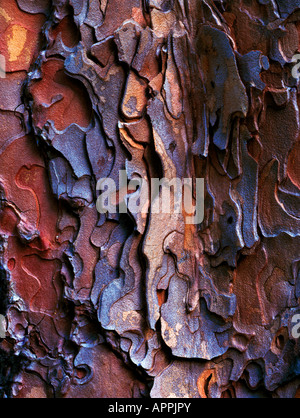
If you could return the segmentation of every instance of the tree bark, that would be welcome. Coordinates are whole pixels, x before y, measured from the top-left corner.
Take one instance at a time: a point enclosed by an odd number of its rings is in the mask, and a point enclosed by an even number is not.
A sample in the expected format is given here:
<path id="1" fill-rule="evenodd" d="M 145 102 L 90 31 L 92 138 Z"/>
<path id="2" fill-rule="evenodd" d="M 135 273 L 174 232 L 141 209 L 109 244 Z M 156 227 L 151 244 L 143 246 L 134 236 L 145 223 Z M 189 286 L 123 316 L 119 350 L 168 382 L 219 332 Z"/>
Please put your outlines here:
<path id="1" fill-rule="evenodd" d="M 5 61 L 6 78 L 0 78 L 0 264 L 0 314 L 6 338 L 0 340 L 0 393 L 2 397 L 124 398 L 159 397 L 221 398 L 226 397 L 299 397 L 300 276 L 299 269 L 300 204 L 299 142 L 299 81 L 295 58 L 300 46 L 300 1 L 190 0 L 0 0 L 0 52 Z M 163 197 L 162 187 L 156 196 L 151 195 L 151 180 L 164 178 L 168 181 L 192 179 L 192 203 L 197 204 L 196 179 L 204 179 L 204 219 L 191 223 L 191 210 L 156 212 L 151 205 Z M 99 213 L 99 180 L 109 178 L 115 182 L 117 203 L 123 203 L 128 191 L 120 176 L 123 171 L 128 180 L 147 185 L 143 214 L 133 210 Z M 171 188 L 171 203 L 176 200 L 175 188 Z M 131 204 L 135 195 L 126 196 Z"/>

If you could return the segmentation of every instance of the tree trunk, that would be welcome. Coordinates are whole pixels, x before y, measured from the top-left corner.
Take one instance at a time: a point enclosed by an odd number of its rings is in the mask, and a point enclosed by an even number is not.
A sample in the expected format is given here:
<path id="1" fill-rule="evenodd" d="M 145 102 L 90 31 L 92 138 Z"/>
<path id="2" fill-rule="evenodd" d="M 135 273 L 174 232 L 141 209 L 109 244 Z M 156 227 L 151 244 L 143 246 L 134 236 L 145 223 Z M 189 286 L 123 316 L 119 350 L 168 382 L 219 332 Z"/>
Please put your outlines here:
<path id="1" fill-rule="evenodd" d="M 300 204 L 298 75 L 300 20 L 300 0 L 215 0 L 1 0 L 0 11 L 0 107 L 0 244 L 0 326 L 3 333 L 0 348 L 0 392 L 2 397 L 128 398 L 153 397 L 219 398 L 224 397 L 299 397 L 300 276 L 299 269 Z M 162 180 L 155 194 L 155 179 Z"/>

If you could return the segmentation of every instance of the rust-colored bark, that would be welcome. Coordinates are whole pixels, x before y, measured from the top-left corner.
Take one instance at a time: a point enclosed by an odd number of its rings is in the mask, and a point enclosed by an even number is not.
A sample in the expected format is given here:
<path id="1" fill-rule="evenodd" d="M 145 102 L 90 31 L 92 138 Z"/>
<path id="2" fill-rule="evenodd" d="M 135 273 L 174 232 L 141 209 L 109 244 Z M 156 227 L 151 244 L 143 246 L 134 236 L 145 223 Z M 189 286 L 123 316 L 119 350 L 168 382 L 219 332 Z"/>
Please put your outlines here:
<path id="1" fill-rule="evenodd" d="M 300 288 L 300 264 L 299 79 L 295 78 L 295 56 L 300 49 L 300 0 L 218 0 L 0 0 L 0 52 L 6 60 L 6 78 L 0 79 L 0 296 L 0 313 L 5 318 L 6 338 L 0 340 L 0 392 L 2 397 L 101 397 L 189 397 L 193 398 L 248 397 L 299 397 L 300 375 L 298 327 Z M 187 222 L 188 213 L 155 214 L 149 203 L 147 214 L 100 214 L 96 207 L 98 179 L 109 177 L 116 181 L 119 202 L 126 193 L 119 182 L 120 170 L 127 171 L 128 180 L 162 178 L 205 178 L 205 212 L 202 224 L 192 225 Z"/>

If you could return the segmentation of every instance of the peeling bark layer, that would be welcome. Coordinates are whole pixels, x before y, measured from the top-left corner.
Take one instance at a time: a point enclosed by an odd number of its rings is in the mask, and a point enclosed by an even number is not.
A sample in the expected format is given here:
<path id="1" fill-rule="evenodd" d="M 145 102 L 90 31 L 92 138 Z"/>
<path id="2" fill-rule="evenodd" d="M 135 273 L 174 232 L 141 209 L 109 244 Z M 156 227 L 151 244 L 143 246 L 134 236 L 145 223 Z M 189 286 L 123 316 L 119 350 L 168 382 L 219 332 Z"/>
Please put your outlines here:
<path id="1" fill-rule="evenodd" d="M 0 313 L 6 319 L 6 338 L 0 341 L 0 394 L 4 397 L 192 397 L 196 398 L 245 397 L 298 397 L 300 384 L 299 340 L 293 331 L 295 316 L 300 313 L 300 262 L 299 81 L 292 76 L 295 55 L 300 48 L 300 1 L 186 0 L 0 0 L 0 52 L 6 59 L 6 78 L 0 80 Z M 205 178 L 205 215 L 201 225 L 189 225 L 184 214 L 156 214 L 149 208 L 146 216 L 132 213 L 102 215 L 97 210 L 97 180 L 108 177 L 114 180 L 120 193 L 119 172 L 126 171 L 129 180 L 159 178 Z"/>

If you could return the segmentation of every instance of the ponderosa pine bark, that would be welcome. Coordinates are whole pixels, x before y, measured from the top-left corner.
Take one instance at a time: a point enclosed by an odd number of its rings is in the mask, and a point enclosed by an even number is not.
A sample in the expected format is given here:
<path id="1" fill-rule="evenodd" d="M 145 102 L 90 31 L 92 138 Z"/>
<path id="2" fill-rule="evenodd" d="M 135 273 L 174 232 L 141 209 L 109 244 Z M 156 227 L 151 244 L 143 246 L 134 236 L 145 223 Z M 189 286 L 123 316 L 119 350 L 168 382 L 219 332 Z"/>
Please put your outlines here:
<path id="1" fill-rule="evenodd" d="M 300 234 L 299 113 L 299 78 L 295 78 L 296 55 L 300 47 L 300 0 L 32 0 L 0 0 L 0 52 L 5 59 L 6 78 L 0 78 L 0 262 L 0 312 L 7 337 L 0 340 L 0 392 L 2 397 L 91 397 L 189 397 L 193 398 L 248 397 L 298 397 L 300 382 L 298 324 L 300 288 L 299 239 Z M 187 223 L 187 213 L 154 213 L 148 199 L 146 213 L 99 213 L 96 204 L 98 197 L 97 182 L 105 177 L 115 181 L 119 199 L 124 197 L 119 175 L 122 170 L 129 179 L 205 179 L 204 220 L 198 224 Z"/>

